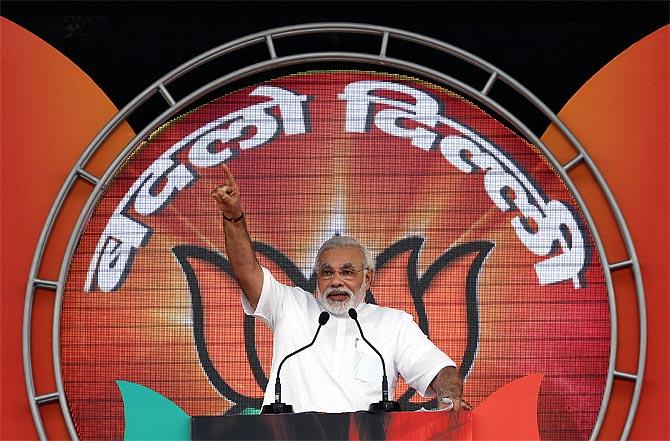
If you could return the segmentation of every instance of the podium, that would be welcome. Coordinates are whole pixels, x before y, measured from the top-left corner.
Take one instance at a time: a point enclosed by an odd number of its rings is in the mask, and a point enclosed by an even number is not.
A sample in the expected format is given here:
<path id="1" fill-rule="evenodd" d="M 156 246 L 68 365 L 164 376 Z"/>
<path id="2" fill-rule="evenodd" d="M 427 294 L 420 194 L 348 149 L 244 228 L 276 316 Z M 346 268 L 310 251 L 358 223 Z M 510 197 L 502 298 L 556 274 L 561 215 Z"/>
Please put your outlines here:
<path id="1" fill-rule="evenodd" d="M 319 440 L 456 440 L 472 441 L 472 416 L 470 412 L 456 412 L 438 411 L 436 412 L 390 412 L 377 414 L 365 412 L 328 414 L 311 412 L 294 414 L 264 415 L 196 416 L 191 418 L 191 439 L 198 440 Z"/>

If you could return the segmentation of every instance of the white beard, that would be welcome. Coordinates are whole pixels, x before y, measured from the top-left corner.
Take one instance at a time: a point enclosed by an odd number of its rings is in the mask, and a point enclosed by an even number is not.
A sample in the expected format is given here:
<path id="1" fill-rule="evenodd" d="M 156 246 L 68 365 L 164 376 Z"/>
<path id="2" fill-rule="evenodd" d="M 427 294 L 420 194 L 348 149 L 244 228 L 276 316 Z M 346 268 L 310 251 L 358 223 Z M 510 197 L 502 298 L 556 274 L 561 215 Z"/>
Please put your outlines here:
<path id="1" fill-rule="evenodd" d="M 323 293 L 320 292 L 317 286 L 317 300 L 325 310 L 334 315 L 347 315 L 349 308 L 354 308 L 360 304 L 364 298 L 366 290 L 363 284 L 358 293 L 354 294 L 355 293 L 346 287 L 330 287 Z M 331 300 L 327 297 L 333 293 L 341 294 L 345 293 L 349 296 L 347 300 L 343 301 L 337 301 Z"/>

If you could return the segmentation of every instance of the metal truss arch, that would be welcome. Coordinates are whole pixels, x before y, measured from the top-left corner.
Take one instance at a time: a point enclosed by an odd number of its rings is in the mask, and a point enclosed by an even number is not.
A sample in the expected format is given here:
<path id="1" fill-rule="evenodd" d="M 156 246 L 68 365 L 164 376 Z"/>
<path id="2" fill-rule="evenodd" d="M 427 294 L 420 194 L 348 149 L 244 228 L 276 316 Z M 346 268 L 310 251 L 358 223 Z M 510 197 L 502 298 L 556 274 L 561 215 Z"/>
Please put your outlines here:
<path id="1" fill-rule="evenodd" d="M 501 69 L 462 49 L 436 39 L 403 30 L 374 25 L 351 23 L 315 23 L 276 28 L 242 37 L 207 51 L 172 70 L 144 90 L 117 113 L 101 130 L 86 148 L 73 167 L 54 202 L 44 225 L 36 247 L 27 284 L 23 322 L 23 351 L 24 373 L 31 410 L 39 438 L 47 439 L 39 407 L 58 400 L 71 439 L 79 439 L 71 418 L 61 378 L 59 337 L 61 304 L 70 261 L 85 225 L 98 199 L 129 153 L 154 130 L 207 94 L 233 82 L 256 74 L 282 68 L 323 62 L 354 63 L 391 68 L 424 76 L 460 92 L 497 113 L 544 153 L 570 190 L 585 216 L 605 272 L 611 316 L 611 343 L 609 368 L 600 411 L 590 439 L 596 439 L 602 426 L 615 377 L 635 382 L 634 392 L 621 438 L 628 439 L 641 394 L 646 354 L 646 310 L 642 277 L 633 241 L 620 209 L 610 189 L 585 149 L 560 119 L 532 93 Z M 640 328 L 640 348 L 637 371 L 633 373 L 618 372 L 615 368 L 617 339 L 616 302 L 611 272 L 630 267 L 635 282 Z M 52 338 L 54 370 L 57 391 L 37 396 L 35 389 L 30 346 L 35 292 L 39 288 L 55 291 Z M 567 173 L 580 162 L 587 166 L 609 204 L 626 248 L 628 258 L 620 262 L 608 262 L 603 244 L 587 207 Z M 566 164 L 560 164 L 552 153 L 524 123 L 505 107 L 491 98 L 488 94 L 497 82 L 504 83 L 525 99 L 528 104 L 542 113 L 563 135 L 579 153 Z M 58 280 L 43 280 L 38 277 L 46 245 L 58 216 L 75 183 L 80 180 L 90 183 L 93 189 L 72 231 L 62 263 Z M 168 107 L 139 132 L 108 167 L 101 178 L 93 175 L 85 169 L 93 155 L 118 127 L 137 111 L 141 105 L 154 96 L 161 96 Z M 379 38 L 379 49 L 376 53 L 335 51 L 318 51 L 284 55 L 276 50 L 274 43 L 288 37 L 333 34 L 362 34 Z M 175 99 L 169 88 L 172 83 L 200 67 L 233 53 L 259 45 L 267 48 L 267 58 L 225 74 L 197 88 L 182 98 Z M 387 56 L 395 40 L 436 50 L 445 55 L 457 58 L 484 72 L 488 78 L 484 84 L 476 85 L 416 62 Z"/>

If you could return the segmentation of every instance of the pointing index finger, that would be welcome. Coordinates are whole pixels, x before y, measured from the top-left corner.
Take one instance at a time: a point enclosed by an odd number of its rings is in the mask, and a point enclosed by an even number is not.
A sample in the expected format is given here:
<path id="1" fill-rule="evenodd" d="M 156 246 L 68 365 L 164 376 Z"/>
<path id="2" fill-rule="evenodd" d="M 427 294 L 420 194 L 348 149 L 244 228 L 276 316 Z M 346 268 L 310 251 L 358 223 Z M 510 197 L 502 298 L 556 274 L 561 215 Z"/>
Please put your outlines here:
<path id="1" fill-rule="evenodd" d="M 222 166 L 225 178 L 231 186 L 236 186 L 236 182 L 234 177 L 228 166 L 224 163 Z"/>

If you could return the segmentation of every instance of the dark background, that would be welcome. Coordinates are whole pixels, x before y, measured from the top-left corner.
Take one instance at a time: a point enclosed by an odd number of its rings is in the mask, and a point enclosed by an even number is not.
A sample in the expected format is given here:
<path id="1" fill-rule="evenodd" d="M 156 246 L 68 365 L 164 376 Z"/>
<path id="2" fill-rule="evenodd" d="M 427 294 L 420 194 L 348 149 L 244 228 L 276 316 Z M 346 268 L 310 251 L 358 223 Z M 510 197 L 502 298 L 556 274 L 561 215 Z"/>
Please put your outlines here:
<path id="1" fill-rule="evenodd" d="M 45 40 L 83 69 L 120 109 L 148 86 L 172 69 L 205 51 L 239 37 L 274 27 L 314 22 L 337 21 L 365 23 L 394 27 L 433 37 L 471 52 L 505 71 L 536 95 L 557 113 L 571 96 L 597 71 L 626 48 L 669 22 L 669 2 L 351 2 L 78 2 L 26 2 L 2 1 L 1 14 Z M 472 80 L 483 86 L 488 75 L 450 61 L 435 52 L 392 42 L 388 55 L 434 66 L 441 71 Z M 330 36 L 275 43 L 279 56 L 300 49 L 379 51 L 379 38 Z M 514 105 L 518 98 L 497 83 L 490 96 L 508 107 L 537 134 L 541 134 L 549 123 L 539 113 Z M 202 72 L 197 81 L 212 79 L 231 70 L 268 57 L 265 47 L 258 47 L 212 68 L 217 72 Z M 159 104 L 148 103 L 145 110 L 130 118 L 131 125 L 137 130 L 145 125 Z M 275 77 L 285 71 L 275 71 L 228 86 L 231 91 L 261 79 Z M 174 94 L 177 99 L 194 89 L 188 84 L 175 84 Z M 325 64 L 306 67 L 331 67 Z M 299 66 L 292 71 L 305 69 Z"/>

